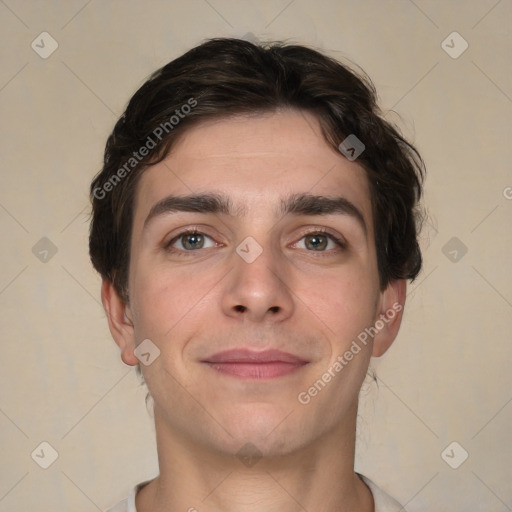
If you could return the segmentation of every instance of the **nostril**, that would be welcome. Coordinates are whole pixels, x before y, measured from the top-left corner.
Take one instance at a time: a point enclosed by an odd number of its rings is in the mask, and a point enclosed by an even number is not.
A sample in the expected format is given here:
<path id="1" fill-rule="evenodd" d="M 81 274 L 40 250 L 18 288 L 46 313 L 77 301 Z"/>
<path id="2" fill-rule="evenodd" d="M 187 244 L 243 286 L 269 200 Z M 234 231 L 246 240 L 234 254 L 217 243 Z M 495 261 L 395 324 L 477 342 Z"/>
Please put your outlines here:
<path id="1" fill-rule="evenodd" d="M 242 305 L 238 305 L 234 308 L 238 311 L 242 312 L 246 310 L 246 307 Z"/>

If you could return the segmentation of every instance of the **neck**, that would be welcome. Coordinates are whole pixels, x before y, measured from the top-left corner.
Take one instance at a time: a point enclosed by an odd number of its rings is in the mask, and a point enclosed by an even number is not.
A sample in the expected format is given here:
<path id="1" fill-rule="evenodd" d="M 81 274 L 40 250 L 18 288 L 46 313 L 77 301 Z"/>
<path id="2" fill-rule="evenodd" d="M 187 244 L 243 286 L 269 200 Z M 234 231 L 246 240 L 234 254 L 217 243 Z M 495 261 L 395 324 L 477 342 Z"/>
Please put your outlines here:
<path id="1" fill-rule="evenodd" d="M 297 512 L 311 509 L 317 512 L 346 512 L 356 510 L 362 512 L 374 512 L 373 499 L 369 490 L 354 472 L 355 425 L 357 409 L 348 423 L 331 431 L 313 443 L 286 454 L 266 454 L 259 459 L 251 445 L 247 445 L 246 456 L 219 452 L 210 447 L 200 446 L 196 440 L 179 433 L 169 431 L 157 410 L 155 416 L 160 475 L 138 493 L 136 500 L 137 512 L 165 512 L 183 511 L 196 512 Z"/>

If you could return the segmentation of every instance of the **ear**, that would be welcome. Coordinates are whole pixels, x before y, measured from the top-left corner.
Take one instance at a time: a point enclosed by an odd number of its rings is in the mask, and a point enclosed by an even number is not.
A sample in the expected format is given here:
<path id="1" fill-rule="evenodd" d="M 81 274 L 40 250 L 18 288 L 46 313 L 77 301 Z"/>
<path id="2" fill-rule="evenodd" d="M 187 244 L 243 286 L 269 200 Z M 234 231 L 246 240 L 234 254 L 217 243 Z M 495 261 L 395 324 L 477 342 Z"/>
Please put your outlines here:
<path id="1" fill-rule="evenodd" d="M 122 301 L 110 280 L 103 278 L 101 289 L 101 298 L 108 321 L 110 331 L 116 343 L 121 350 L 121 358 L 126 365 L 136 366 L 139 362 L 134 353 L 136 347 L 134 329 L 131 312 L 129 306 Z"/>
<path id="2" fill-rule="evenodd" d="M 402 279 L 391 281 L 381 294 L 376 318 L 374 326 L 378 331 L 374 338 L 372 356 L 379 357 L 385 353 L 394 341 L 398 333 L 401 323 L 406 297 L 406 281 Z"/>

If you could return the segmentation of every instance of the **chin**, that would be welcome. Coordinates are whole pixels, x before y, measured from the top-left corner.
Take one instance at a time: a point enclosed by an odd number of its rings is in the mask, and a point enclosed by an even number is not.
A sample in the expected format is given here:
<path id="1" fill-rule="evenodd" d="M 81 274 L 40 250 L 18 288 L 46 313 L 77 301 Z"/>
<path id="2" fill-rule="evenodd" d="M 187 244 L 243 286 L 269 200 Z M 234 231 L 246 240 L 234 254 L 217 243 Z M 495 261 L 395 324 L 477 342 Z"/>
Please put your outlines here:
<path id="1" fill-rule="evenodd" d="M 231 436 L 225 437 L 228 451 L 235 454 L 246 445 L 254 446 L 264 457 L 282 456 L 290 453 L 307 444 L 302 421 L 300 421 L 292 407 L 283 407 L 266 403 L 264 404 L 245 404 L 240 407 L 231 409 L 229 416 L 225 420 L 226 428 Z"/>

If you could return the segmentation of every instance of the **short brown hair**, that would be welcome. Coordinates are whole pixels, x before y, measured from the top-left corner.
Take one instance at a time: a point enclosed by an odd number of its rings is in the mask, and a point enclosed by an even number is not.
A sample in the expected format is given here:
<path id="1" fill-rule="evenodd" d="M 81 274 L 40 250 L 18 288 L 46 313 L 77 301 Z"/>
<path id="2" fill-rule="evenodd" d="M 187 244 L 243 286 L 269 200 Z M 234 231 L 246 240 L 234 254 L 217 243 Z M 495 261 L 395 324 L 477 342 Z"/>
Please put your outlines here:
<path id="1" fill-rule="evenodd" d="M 91 183 L 90 194 L 92 205 L 89 245 L 91 261 L 98 272 L 113 283 L 123 301 L 128 302 L 128 276 L 134 201 L 137 182 L 144 169 L 163 160 L 178 135 L 202 120 L 292 108 L 311 112 L 319 119 L 326 142 L 336 148 L 350 135 L 355 135 L 365 146 L 357 161 L 365 168 L 370 188 L 380 283 L 382 289 L 393 279 L 414 279 L 421 269 L 422 259 L 417 238 L 421 220 L 418 208 L 424 175 L 424 164 L 417 150 L 382 115 L 377 105 L 375 88 L 368 77 L 315 50 L 303 46 L 278 43 L 254 44 L 243 39 L 217 38 L 206 41 L 153 73 L 133 96 L 106 143 L 103 168 Z"/>

